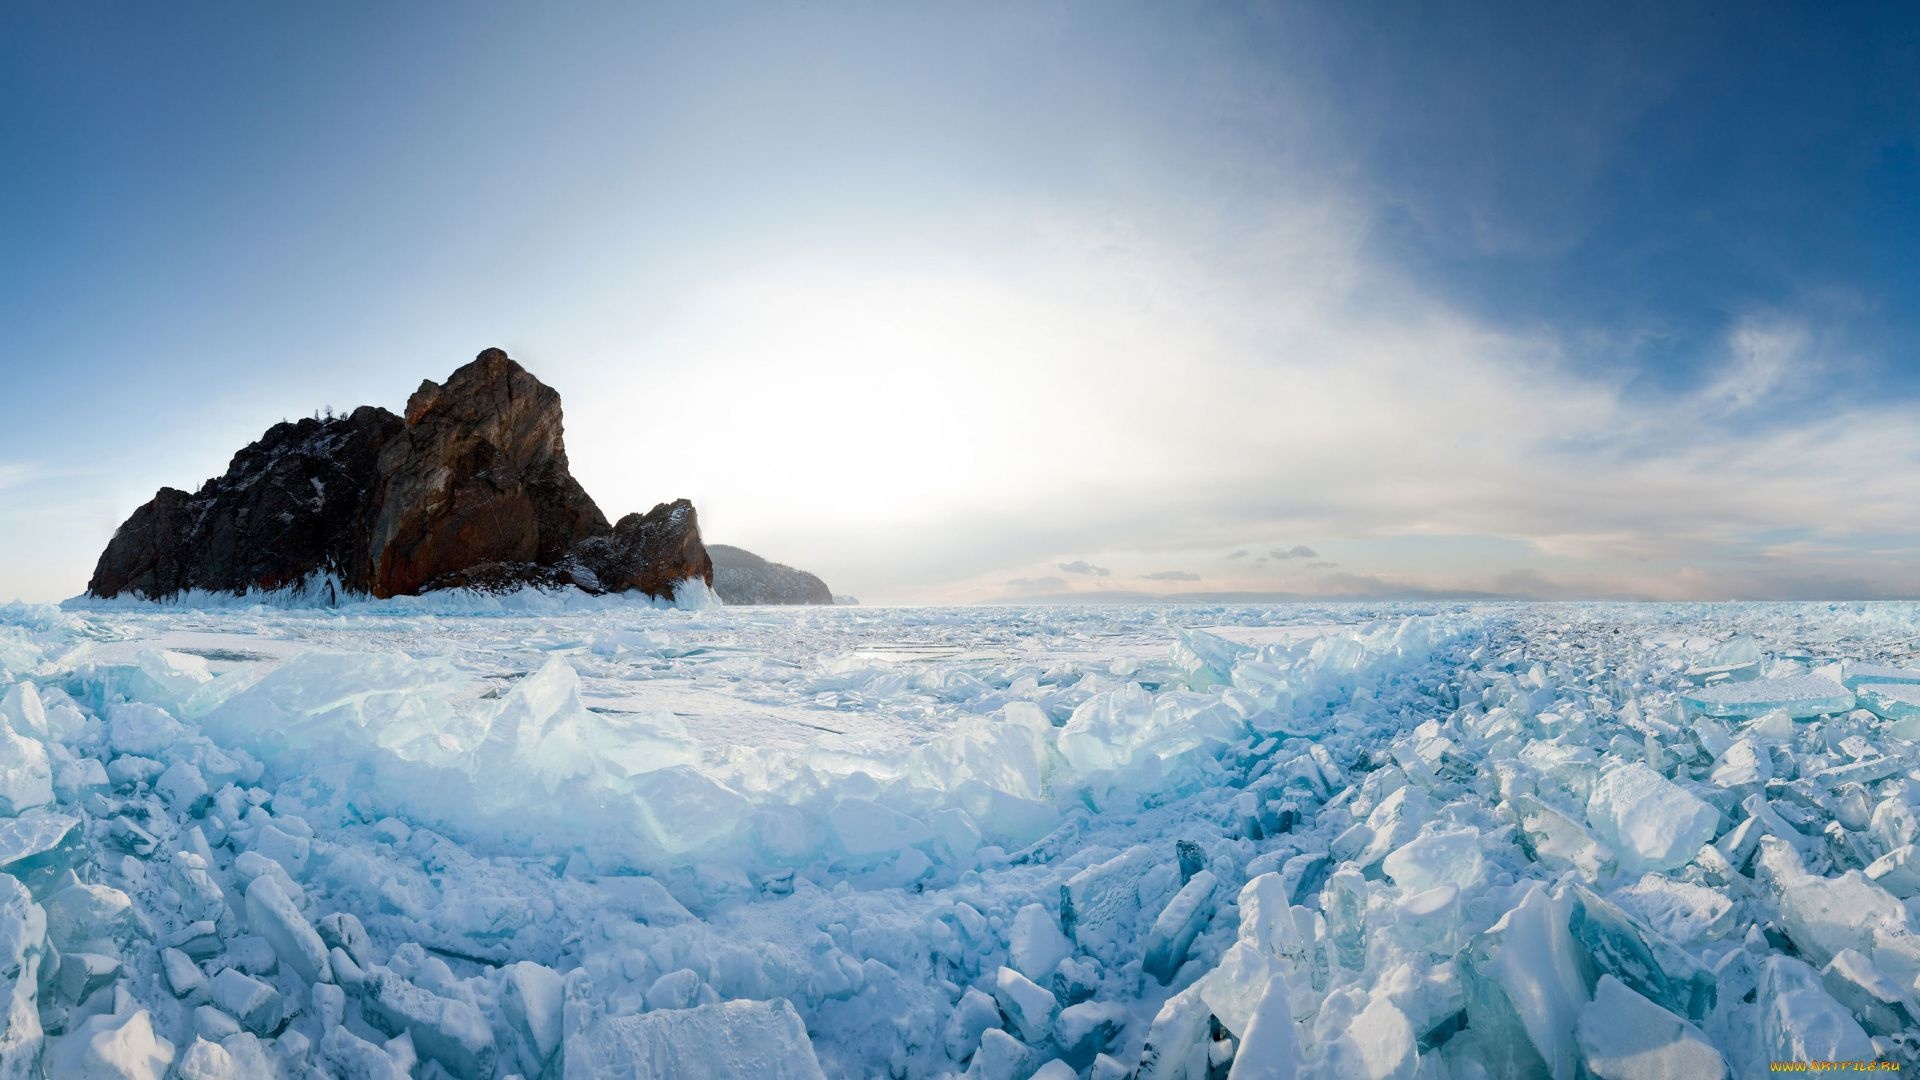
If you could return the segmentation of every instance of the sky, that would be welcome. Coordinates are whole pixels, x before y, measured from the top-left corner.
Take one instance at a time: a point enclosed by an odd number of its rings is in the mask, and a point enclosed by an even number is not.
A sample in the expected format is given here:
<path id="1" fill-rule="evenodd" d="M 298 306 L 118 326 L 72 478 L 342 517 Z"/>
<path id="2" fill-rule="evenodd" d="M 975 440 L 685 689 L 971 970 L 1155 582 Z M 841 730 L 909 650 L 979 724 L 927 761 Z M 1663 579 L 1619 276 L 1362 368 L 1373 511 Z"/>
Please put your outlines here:
<path id="1" fill-rule="evenodd" d="M 0 14 L 0 596 L 51 601 L 79 593 L 114 527 L 162 485 L 194 489 L 274 421 L 370 402 L 399 410 L 413 388 L 498 345 L 563 394 L 572 470 L 610 516 L 691 497 L 707 537 L 810 570 L 865 602 L 962 602 L 1144 594 L 1848 599 L 1920 596 L 1920 13 L 1905 5 L 1114 3 L 691 5 L 11 4 Z"/>

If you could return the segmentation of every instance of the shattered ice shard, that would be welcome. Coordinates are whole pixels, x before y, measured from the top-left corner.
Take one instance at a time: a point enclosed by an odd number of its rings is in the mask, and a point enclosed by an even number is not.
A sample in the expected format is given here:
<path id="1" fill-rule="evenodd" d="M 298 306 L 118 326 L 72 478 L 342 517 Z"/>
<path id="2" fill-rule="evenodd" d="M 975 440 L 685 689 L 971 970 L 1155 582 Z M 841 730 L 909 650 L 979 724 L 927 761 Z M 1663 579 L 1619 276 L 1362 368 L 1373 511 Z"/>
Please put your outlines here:
<path id="1" fill-rule="evenodd" d="M 1712 973 L 1679 947 L 1648 928 L 1638 925 L 1627 913 L 1584 887 L 1573 885 L 1566 889 L 1571 904 L 1569 931 L 1594 964 L 1658 1006 L 1698 1022 L 1705 1019 L 1716 1001 L 1717 983 Z"/>
<path id="2" fill-rule="evenodd" d="M 1291 1080 L 1301 1074 L 1302 1053 L 1289 1003 L 1289 989 L 1284 975 L 1275 972 L 1266 982 L 1255 1005 L 1229 1076 L 1229 1080 Z"/>
<path id="3" fill-rule="evenodd" d="M 741 1000 L 599 1020 L 568 1036 L 565 1056 L 568 1076 L 625 1076 L 648 1080 L 715 1080 L 748 1076 L 760 1080 L 825 1080 L 802 1021 L 786 999 L 769 1001 Z"/>
<path id="4" fill-rule="evenodd" d="M 17 878 L 39 897 L 45 895 L 63 872 L 84 860 L 86 854 L 80 819 L 55 812 L 40 812 L 0 821 L 0 872 Z"/>
<path id="5" fill-rule="evenodd" d="M 369 1025 L 391 1035 L 408 1034 L 422 1056 L 438 1063 L 451 1074 L 464 1080 L 477 1080 L 492 1075 L 496 1049 L 493 1033 L 485 1016 L 471 1004 L 442 997 L 386 970 L 373 975 L 362 1003 L 362 1015 Z"/>
<path id="6" fill-rule="evenodd" d="M 1823 676 L 1803 675 L 1782 678 L 1718 684 L 1683 691 L 1679 697 L 1692 709 L 1710 716 L 1747 718 L 1781 709 L 1794 719 L 1846 712 L 1854 706 L 1854 695 L 1844 687 Z"/>
<path id="7" fill-rule="evenodd" d="M 1861 684 L 1857 689 L 1859 704 L 1881 717 L 1892 720 L 1906 722 L 1897 726 L 1895 734 L 1911 739 L 1920 733 L 1920 727 L 1916 727 L 1916 722 L 1920 722 L 1920 684 L 1902 683 L 1876 683 Z"/>
<path id="8" fill-rule="evenodd" d="M 1699 683 L 1750 680 L 1760 675 L 1763 658 L 1759 645 L 1751 635 L 1739 634 L 1718 645 L 1686 672 L 1687 677 Z"/>
<path id="9" fill-rule="evenodd" d="M 1052 992 L 1036 984 L 1011 968 L 1002 966 L 995 974 L 993 993 L 1000 1007 L 1027 1042 L 1042 1041 L 1051 1033 L 1058 1002 Z"/>
<path id="10" fill-rule="evenodd" d="M 1920 684 L 1920 670 L 1887 665 L 1856 663 L 1849 662 L 1843 666 L 1842 682 L 1848 689 L 1857 690 L 1864 684 Z"/>
<path id="11" fill-rule="evenodd" d="M 1587 805 L 1588 817 L 1600 839 L 1617 851 L 1621 868 L 1627 872 L 1664 871 L 1685 865 L 1713 835 L 1720 815 L 1713 807 L 1643 763 L 1633 762 L 1614 768 L 1595 783 Z"/>
<path id="12" fill-rule="evenodd" d="M 1709 1080 L 1725 1077 L 1728 1071 L 1725 1060 L 1698 1028 L 1634 992 L 1611 975 L 1602 975 L 1592 999 L 1581 1012 L 1577 1032 L 1585 1073 L 1599 1080 L 1630 1080 L 1641 1077 L 1698 1077 Z"/>
<path id="13" fill-rule="evenodd" d="M 1817 973 L 1803 961 L 1778 954 L 1767 959 L 1759 990 L 1763 1052 L 1768 1059 L 1782 1061 L 1869 1061 L 1876 1057 L 1867 1035 L 1852 1014 L 1825 990 Z"/>

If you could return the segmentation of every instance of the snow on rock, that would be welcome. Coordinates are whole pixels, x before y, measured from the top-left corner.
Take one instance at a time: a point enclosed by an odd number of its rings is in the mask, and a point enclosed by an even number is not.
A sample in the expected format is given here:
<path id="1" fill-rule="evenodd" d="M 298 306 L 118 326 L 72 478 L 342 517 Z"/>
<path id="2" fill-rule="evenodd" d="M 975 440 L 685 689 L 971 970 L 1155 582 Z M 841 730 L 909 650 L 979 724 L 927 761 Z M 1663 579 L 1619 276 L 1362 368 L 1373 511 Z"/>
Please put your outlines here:
<path id="1" fill-rule="evenodd" d="M 209 984 L 212 1004 L 246 1028 L 258 1034 L 269 1033 L 278 1027 L 284 1014 L 282 994 L 271 984 L 250 976 L 238 968 L 227 968 L 216 974 Z"/>
<path id="2" fill-rule="evenodd" d="M 122 1015 L 111 1013 L 95 1015 L 81 1021 L 71 1033 L 52 1040 L 46 1052 L 45 1063 L 48 1075 L 77 1080 L 163 1080 L 176 1054 L 173 1043 L 155 1033 L 150 1013 L 142 1008 Z"/>
<path id="3" fill-rule="evenodd" d="M 1048 980 L 1059 963 L 1073 953 L 1073 944 L 1060 930 L 1053 915 L 1042 904 L 1034 903 L 1023 906 L 1014 917 L 1009 945 L 1010 966 L 1027 978 L 1038 981 Z"/>
<path id="4" fill-rule="evenodd" d="M 1037 1042 L 1051 1034 L 1058 1003 L 1055 995 L 1011 968 L 1001 967 L 994 975 L 993 992 L 1002 1012 L 1026 1042 Z"/>

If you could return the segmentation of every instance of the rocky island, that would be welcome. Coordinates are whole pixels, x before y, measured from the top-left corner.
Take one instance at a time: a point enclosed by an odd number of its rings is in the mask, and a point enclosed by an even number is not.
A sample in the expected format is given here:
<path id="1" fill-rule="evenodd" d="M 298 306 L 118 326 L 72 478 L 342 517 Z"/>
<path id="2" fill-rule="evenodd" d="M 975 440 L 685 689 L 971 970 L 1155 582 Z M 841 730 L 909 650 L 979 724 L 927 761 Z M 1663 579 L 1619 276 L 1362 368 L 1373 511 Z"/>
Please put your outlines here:
<path id="1" fill-rule="evenodd" d="M 731 605 L 833 605 L 837 599 L 822 579 L 811 573 L 769 560 L 740 548 L 722 544 L 711 544 L 709 549 L 714 565 L 713 588 L 725 603 Z"/>
<path id="2" fill-rule="evenodd" d="M 401 417 L 376 406 L 362 406 L 345 415 L 281 422 L 234 456 L 227 471 L 193 493 L 164 487 L 121 525 L 97 562 L 87 595 L 165 600 L 187 593 L 295 592 L 323 603 L 358 596 L 382 598 L 457 587 L 502 591 L 527 586 L 576 587 L 591 593 L 636 591 L 666 599 L 687 578 L 712 585 L 714 571 L 691 503 L 681 498 L 611 522 L 570 473 L 563 440 L 560 396 L 499 349 L 492 347 L 439 384 L 424 380 Z"/>

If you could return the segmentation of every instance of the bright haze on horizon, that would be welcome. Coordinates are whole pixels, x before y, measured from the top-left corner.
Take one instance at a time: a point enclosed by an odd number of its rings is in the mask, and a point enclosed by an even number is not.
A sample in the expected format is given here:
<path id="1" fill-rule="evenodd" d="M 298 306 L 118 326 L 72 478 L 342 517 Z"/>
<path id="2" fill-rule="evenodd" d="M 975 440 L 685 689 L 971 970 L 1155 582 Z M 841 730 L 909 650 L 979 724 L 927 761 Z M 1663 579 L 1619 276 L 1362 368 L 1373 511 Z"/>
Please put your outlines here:
<path id="1" fill-rule="evenodd" d="M 369 402 L 400 410 L 413 387 L 498 344 L 563 395 L 572 470 L 610 517 L 684 495 L 697 503 L 706 537 L 801 567 L 867 602 L 1007 600 L 1078 592 L 1821 598 L 1920 596 L 1920 273 L 1920 74 L 1912 12 L 1595 5 L 1181 5 L 1083 4 L 566 9 L 497 5 L 15 5 L 0 14 L 0 386 L 0 599 L 74 596 L 115 526 L 163 485 L 194 489 L 273 422 Z"/>

